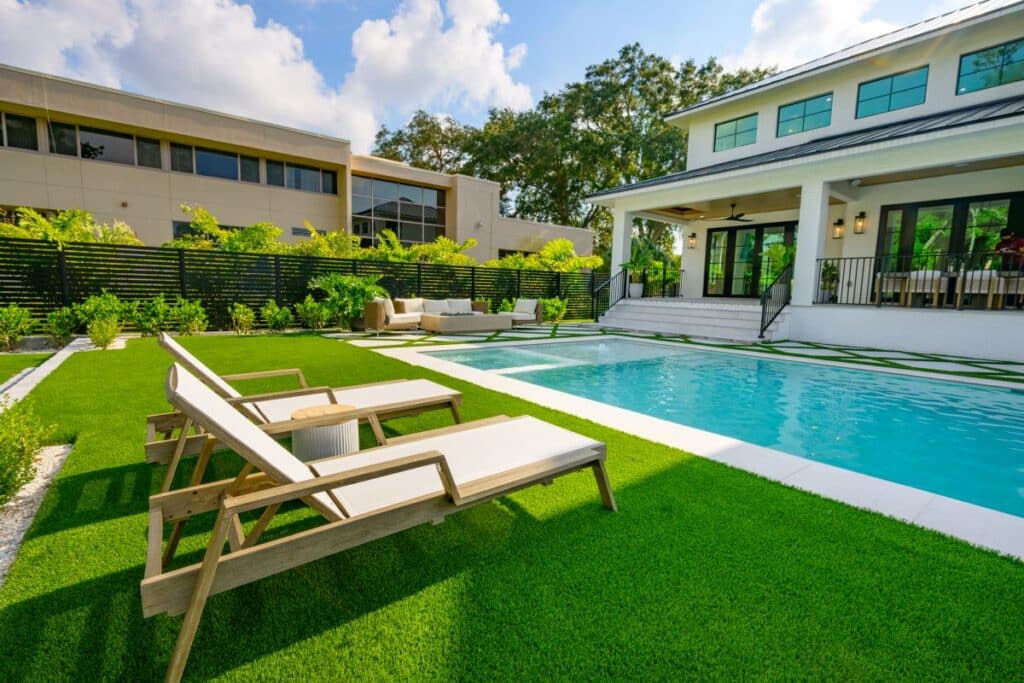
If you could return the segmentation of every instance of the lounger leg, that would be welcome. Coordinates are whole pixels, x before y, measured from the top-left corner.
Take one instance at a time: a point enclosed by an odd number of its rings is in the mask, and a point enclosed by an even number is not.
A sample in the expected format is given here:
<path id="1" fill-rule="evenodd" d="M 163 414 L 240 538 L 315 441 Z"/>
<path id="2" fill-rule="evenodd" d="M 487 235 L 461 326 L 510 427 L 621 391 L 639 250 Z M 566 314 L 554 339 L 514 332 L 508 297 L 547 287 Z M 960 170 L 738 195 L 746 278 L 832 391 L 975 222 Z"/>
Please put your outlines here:
<path id="1" fill-rule="evenodd" d="M 449 407 L 454 421 L 457 425 L 461 423 L 461 418 L 458 404 L 454 401 L 449 403 Z"/>
<path id="2" fill-rule="evenodd" d="M 592 467 L 603 505 L 607 508 L 613 511 L 617 511 L 617 507 L 611 486 L 609 482 L 603 460 L 594 463 Z"/>
<path id="3" fill-rule="evenodd" d="M 183 621 L 165 678 L 168 683 L 176 683 L 180 680 L 190 652 L 207 599 L 209 595 L 226 538 L 235 515 L 226 516 L 222 508 L 218 514 L 211 541 L 208 546 L 192 592 L 188 608 L 184 615 Z"/>

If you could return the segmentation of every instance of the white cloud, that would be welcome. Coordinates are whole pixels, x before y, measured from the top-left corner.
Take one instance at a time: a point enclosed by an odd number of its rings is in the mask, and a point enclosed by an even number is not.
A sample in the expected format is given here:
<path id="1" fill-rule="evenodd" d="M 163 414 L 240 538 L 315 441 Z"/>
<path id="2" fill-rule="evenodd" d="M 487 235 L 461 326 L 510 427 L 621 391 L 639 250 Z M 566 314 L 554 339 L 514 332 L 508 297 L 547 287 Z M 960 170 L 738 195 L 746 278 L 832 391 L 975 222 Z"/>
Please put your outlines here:
<path id="1" fill-rule="evenodd" d="M 767 65 L 775 65 L 784 69 L 836 51 L 853 44 L 899 28 L 888 22 L 867 17 L 878 0 L 761 0 L 751 19 L 752 36 L 740 53 L 723 57 L 723 62 L 727 67 Z"/>
<path id="2" fill-rule="evenodd" d="M 348 137 L 358 152 L 367 150 L 382 119 L 407 116 L 414 108 L 446 107 L 530 106 L 531 91 L 511 75 L 525 54 L 525 45 L 506 48 L 495 39 L 495 30 L 509 20 L 495 0 L 449 0 L 444 8 L 438 0 L 406 0 L 389 19 L 363 21 L 351 38 L 355 65 L 342 84 L 328 84 L 315 64 L 304 53 L 303 41 L 290 29 L 273 21 L 259 23 L 252 8 L 235 0 L 0 0 L 0 61 L 6 63 L 278 123 Z"/>

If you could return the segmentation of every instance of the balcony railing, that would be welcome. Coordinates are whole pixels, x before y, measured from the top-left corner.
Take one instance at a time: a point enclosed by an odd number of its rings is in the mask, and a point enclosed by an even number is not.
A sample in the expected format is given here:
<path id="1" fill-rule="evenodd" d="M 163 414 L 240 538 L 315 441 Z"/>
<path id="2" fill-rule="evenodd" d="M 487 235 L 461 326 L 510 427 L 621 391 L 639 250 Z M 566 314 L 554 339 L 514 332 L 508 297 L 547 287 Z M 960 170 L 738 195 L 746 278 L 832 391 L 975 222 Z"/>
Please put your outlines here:
<path id="1" fill-rule="evenodd" d="M 815 303 L 834 304 L 997 310 L 1021 309 L 1024 302 L 1024 255 L 987 251 L 964 254 L 933 253 L 904 256 L 825 258 L 818 261 Z"/>

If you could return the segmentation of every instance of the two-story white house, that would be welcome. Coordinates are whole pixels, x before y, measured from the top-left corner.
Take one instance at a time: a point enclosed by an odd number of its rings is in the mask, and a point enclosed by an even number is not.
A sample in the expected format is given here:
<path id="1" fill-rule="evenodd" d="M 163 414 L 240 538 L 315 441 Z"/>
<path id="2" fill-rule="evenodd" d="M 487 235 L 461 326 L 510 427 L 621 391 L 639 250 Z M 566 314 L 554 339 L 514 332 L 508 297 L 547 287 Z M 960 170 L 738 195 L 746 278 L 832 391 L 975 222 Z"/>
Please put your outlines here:
<path id="1" fill-rule="evenodd" d="M 596 194 L 589 201 L 612 208 L 614 216 L 612 276 L 628 261 L 635 217 L 647 217 L 683 226 L 683 270 L 680 300 L 626 299 L 615 304 L 603 320 L 616 326 L 733 339 L 780 338 L 1024 360 L 1024 281 L 1019 270 L 1024 259 L 999 251 L 1007 228 L 1024 238 L 1024 1 L 987 0 L 869 40 L 672 114 L 666 120 L 689 130 L 686 170 Z M 612 279 L 612 301 L 625 297 L 624 275 Z"/>

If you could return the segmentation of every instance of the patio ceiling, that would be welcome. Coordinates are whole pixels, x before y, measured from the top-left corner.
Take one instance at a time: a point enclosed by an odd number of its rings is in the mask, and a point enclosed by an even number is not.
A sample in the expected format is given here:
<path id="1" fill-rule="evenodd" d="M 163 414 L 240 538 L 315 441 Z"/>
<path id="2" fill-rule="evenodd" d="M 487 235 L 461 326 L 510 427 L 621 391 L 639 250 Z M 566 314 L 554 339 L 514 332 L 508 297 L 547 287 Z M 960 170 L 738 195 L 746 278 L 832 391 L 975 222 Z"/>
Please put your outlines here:
<path id="1" fill-rule="evenodd" d="M 864 177 L 856 180 L 856 184 L 860 186 L 869 186 L 923 179 L 942 176 L 976 172 L 980 171 L 1018 166 L 1024 166 L 1024 155 L 1012 155 L 1010 156 L 960 163 L 929 168 L 915 169 L 901 172 Z"/>
<path id="2" fill-rule="evenodd" d="M 689 203 L 685 206 L 664 206 L 646 210 L 644 214 L 660 217 L 672 221 L 710 220 L 727 217 L 732 210 L 731 204 L 736 204 L 736 213 L 755 214 L 796 209 L 800 207 L 800 187 L 793 187 L 777 190 Z M 828 202 L 833 205 L 843 203 L 842 199 L 832 196 Z"/>

